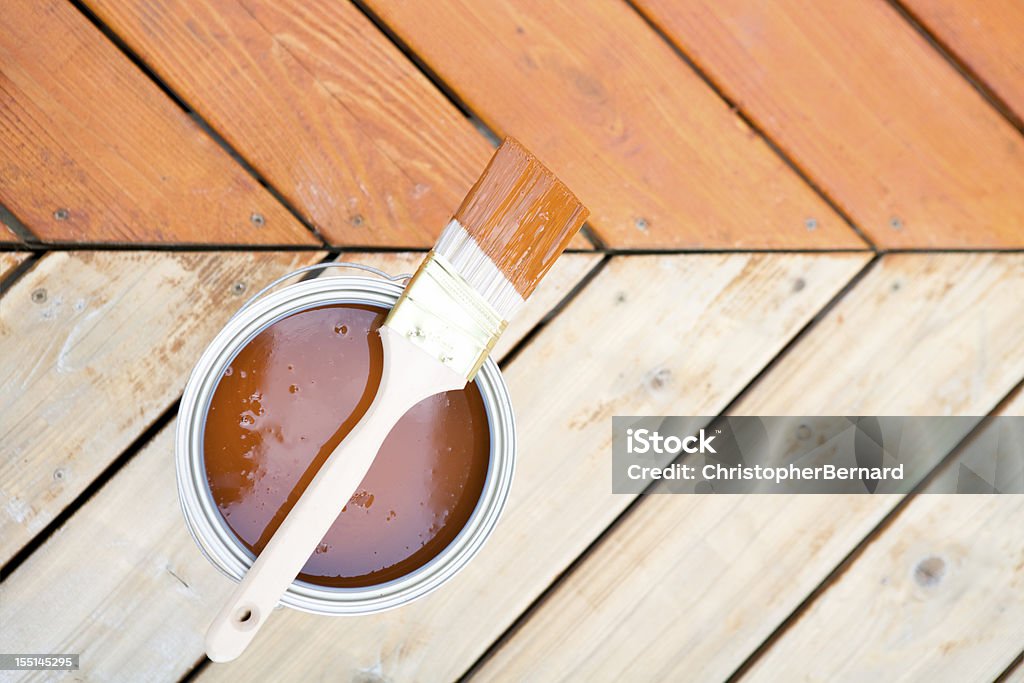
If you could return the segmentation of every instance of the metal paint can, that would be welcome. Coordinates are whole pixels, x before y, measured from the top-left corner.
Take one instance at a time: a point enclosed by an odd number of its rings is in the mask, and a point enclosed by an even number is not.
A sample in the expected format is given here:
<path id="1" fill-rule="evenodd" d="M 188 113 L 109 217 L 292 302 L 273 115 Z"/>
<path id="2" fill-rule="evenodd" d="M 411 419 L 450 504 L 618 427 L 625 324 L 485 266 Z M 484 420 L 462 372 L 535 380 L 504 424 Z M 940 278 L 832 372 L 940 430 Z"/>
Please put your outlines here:
<path id="1" fill-rule="evenodd" d="M 220 572 L 238 582 L 255 559 L 231 531 L 216 506 L 206 476 L 203 451 L 203 439 L 207 411 L 220 378 L 238 353 L 259 333 L 281 319 L 310 308 L 332 304 L 357 303 L 389 309 L 396 304 L 409 276 L 393 277 L 362 264 L 331 263 L 305 267 L 276 280 L 255 295 L 230 320 L 202 354 L 188 380 L 179 409 L 175 452 L 178 493 L 187 528 L 204 555 Z M 510 492 L 516 456 L 516 433 L 510 395 L 496 363 L 488 358 L 474 380 L 484 401 L 490 434 L 490 459 L 483 489 L 473 513 L 456 538 L 434 558 L 409 574 L 379 585 L 355 588 L 331 588 L 295 579 L 279 603 L 303 611 L 328 615 L 350 615 L 369 614 L 404 605 L 438 588 L 468 563 L 492 533 Z M 347 267 L 363 270 L 374 275 L 347 275 L 306 280 L 271 291 L 277 285 L 304 272 L 327 267 Z"/>

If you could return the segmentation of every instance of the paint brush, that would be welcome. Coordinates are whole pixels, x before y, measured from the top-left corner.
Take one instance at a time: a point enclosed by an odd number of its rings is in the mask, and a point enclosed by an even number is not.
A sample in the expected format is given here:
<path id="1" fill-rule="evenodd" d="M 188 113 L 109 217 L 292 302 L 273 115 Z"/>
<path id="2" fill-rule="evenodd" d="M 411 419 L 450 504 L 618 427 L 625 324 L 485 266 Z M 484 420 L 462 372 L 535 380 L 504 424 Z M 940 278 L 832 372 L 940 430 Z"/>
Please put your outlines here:
<path id="1" fill-rule="evenodd" d="M 326 460 L 210 626 L 205 647 L 212 661 L 229 661 L 240 655 L 308 560 L 363 479 L 390 430 L 409 409 L 431 395 L 463 388 L 473 379 L 512 316 L 520 308 L 585 221 L 588 212 L 564 184 L 518 142 L 507 137 L 411 280 L 379 331 L 383 348 L 383 371 L 377 395 L 364 416 Z"/>

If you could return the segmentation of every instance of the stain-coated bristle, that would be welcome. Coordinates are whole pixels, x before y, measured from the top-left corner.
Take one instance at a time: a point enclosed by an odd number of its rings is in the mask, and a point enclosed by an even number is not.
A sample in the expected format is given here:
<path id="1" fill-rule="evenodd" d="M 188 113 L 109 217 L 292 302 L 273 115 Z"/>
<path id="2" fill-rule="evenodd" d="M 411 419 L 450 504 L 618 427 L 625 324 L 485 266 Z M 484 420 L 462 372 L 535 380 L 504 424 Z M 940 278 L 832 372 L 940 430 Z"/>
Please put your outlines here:
<path id="1" fill-rule="evenodd" d="M 464 201 L 435 247 L 436 252 L 446 257 L 467 280 L 502 313 L 528 297 L 586 220 L 588 211 L 562 182 L 515 139 L 506 138 Z"/>

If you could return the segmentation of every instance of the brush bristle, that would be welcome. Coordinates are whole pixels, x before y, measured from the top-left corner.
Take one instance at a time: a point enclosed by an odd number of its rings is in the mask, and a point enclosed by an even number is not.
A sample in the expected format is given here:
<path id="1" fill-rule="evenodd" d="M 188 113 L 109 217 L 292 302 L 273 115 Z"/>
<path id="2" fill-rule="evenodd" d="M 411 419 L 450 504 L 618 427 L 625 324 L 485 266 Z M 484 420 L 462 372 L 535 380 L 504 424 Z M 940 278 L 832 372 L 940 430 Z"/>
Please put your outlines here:
<path id="1" fill-rule="evenodd" d="M 434 249 L 449 260 L 468 281 L 500 311 L 514 304 L 512 293 L 518 293 L 518 305 L 529 296 L 586 220 L 588 211 L 562 182 L 515 139 L 506 138 L 466 198 Z M 499 281 L 502 277 L 507 287 Z"/>
<path id="2" fill-rule="evenodd" d="M 504 320 L 510 320 L 524 302 L 524 298 L 474 239 L 457 220 L 452 219 L 433 248 L 436 253 L 448 260 L 459 274 L 485 299 L 489 302 Z"/>

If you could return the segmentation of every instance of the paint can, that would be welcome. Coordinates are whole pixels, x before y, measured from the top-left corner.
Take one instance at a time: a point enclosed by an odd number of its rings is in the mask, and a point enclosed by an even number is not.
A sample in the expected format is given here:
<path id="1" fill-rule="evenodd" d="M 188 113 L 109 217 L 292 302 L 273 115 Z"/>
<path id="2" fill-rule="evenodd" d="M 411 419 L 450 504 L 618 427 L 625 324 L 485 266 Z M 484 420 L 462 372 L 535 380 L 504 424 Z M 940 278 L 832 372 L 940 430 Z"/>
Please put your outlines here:
<path id="1" fill-rule="evenodd" d="M 389 309 L 396 304 L 409 276 L 394 277 L 362 264 L 326 263 L 300 269 L 271 283 L 245 303 L 204 351 L 191 374 L 182 398 L 178 416 L 175 453 L 178 493 L 187 528 L 204 555 L 220 571 L 237 583 L 256 559 L 228 527 L 216 505 L 207 480 L 203 452 L 204 430 L 207 412 L 218 382 L 235 357 L 256 335 L 279 320 L 311 308 L 335 304 L 363 304 Z M 490 434 L 490 458 L 483 489 L 472 515 L 452 542 L 424 565 L 406 575 L 381 584 L 355 588 L 326 587 L 295 579 L 279 603 L 302 611 L 328 615 L 354 615 L 374 613 L 404 605 L 435 590 L 465 566 L 480 549 L 494 529 L 510 491 L 516 456 L 516 433 L 510 395 L 496 363 L 488 358 L 474 380 L 484 401 Z M 336 267 L 356 268 L 371 275 L 344 275 L 306 280 L 274 290 L 279 284 L 308 271 Z"/>

